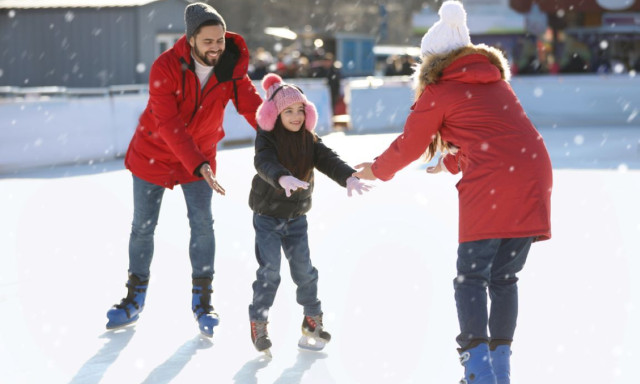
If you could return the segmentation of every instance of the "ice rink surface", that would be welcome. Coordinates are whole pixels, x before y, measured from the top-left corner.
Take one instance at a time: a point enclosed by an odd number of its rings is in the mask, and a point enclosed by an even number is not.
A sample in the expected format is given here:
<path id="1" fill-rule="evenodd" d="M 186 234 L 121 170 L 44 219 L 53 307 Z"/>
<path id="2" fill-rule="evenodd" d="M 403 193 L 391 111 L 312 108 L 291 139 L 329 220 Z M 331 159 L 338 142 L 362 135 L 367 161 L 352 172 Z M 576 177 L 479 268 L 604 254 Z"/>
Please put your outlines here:
<path id="1" fill-rule="evenodd" d="M 213 198 L 217 247 L 213 299 L 222 321 L 211 340 L 200 337 L 190 309 L 191 283 L 187 249 L 189 230 L 181 188 L 165 193 L 156 238 L 156 249 L 145 310 L 136 326 L 113 332 L 105 332 L 106 311 L 125 294 L 128 240 L 132 210 L 131 174 L 118 161 L 41 169 L 0 178 L 0 383 L 271 383 L 457 383 L 462 376 L 454 339 L 458 331 L 453 294 L 457 240 L 457 175 L 426 175 L 424 162 L 414 163 L 365 195 L 348 198 L 345 190 L 318 172 L 312 209 L 308 216 L 312 259 L 320 274 L 319 292 L 325 314 L 325 327 L 334 335 L 331 343 L 320 353 L 297 350 L 302 311 L 295 301 L 295 289 L 285 265 L 282 269 L 282 283 L 270 315 L 273 360 L 264 360 L 251 344 L 247 310 L 256 267 L 250 209 L 247 203 L 253 168 L 252 146 L 222 149 L 218 155 L 218 177 L 228 196 Z M 554 189 L 552 197 L 552 240 L 534 245 L 520 281 L 520 315 L 512 359 L 513 383 L 637 383 L 640 312 L 640 128 L 631 125 L 623 128 L 593 127 L 582 129 L 541 128 L 554 164 Z M 334 133 L 322 139 L 352 165 L 372 159 L 388 146 L 396 134 L 354 135 Z"/>

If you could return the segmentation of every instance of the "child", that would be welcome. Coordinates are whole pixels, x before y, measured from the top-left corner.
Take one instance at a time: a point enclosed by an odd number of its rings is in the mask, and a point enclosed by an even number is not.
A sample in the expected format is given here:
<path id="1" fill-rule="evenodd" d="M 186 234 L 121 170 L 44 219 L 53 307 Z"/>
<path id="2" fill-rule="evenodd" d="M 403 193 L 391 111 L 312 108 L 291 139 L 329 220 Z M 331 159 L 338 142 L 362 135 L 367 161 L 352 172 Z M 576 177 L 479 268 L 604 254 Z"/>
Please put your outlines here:
<path id="1" fill-rule="evenodd" d="M 254 213 L 255 243 L 256 256 L 259 266 L 253 286 L 253 301 L 249 308 L 252 341 L 257 350 L 269 354 L 271 343 L 266 329 L 269 309 L 273 303 L 280 280 L 281 247 L 290 266 L 292 278 L 297 287 L 297 301 L 303 308 L 302 337 L 299 344 L 301 348 L 320 350 L 332 337 L 323 327 L 321 304 L 317 296 L 318 272 L 311 262 L 308 244 L 306 214 L 310 209 L 314 178 L 313 168 L 317 169 L 347 189 L 347 193 L 368 191 L 369 187 L 352 175 L 355 171 L 339 158 L 337 154 L 323 144 L 321 139 L 313 133 L 318 118 L 316 109 L 297 86 L 284 83 L 280 77 L 269 73 L 261 83 L 266 92 L 266 99 L 257 111 L 258 131 L 255 143 L 255 166 L 258 174 L 253 178 L 249 204 Z"/>
<path id="2" fill-rule="evenodd" d="M 523 268 L 532 242 L 550 238 L 550 198 L 552 183 L 552 168 L 543 140 L 527 117 L 508 82 L 509 72 L 507 61 L 498 50 L 484 45 L 471 45 L 463 4 L 456 1 L 445 1 L 439 11 L 440 19 L 422 38 L 421 49 L 423 62 L 417 76 L 418 84 L 415 103 L 405 125 L 403 133 L 374 162 L 357 165 L 363 170 L 353 175 L 362 179 L 387 181 L 426 151 L 428 160 L 438 151 L 446 152 L 443 161 L 428 171 L 433 174 L 444 166 L 454 173 L 462 171 L 462 177 L 456 186 L 459 194 L 459 242 L 456 277 L 454 284 L 460 332 L 457 338 L 461 362 L 465 369 L 465 382 L 477 384 L 510 384 L 510 357 L 518 310 L 517 273 Z M 491 303 L 489 311 L 487 307 L 487 287 Z"/>

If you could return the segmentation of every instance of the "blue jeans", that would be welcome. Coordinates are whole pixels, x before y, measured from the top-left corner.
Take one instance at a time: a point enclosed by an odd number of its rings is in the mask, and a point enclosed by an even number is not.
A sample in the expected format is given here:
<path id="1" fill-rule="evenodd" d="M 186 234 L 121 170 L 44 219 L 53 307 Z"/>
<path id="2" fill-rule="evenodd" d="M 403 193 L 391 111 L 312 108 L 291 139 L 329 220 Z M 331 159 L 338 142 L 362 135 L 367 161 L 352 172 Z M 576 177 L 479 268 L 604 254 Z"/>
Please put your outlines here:
<path id="1" fill-rule="evenodd" d="M 534 238 L 507 238 L 505 239 L 492 239 L 460 243 L 458 249 L 457 270 L 458 276 L 454 280 L 455 298 L 459 323 L 461 332 L 456 339 L 462 350 L 473 342 L 495 340 L 512 341 L 515 332 L 518 310 L 517 274 L 524 266 Z M 491 303 L 488 311 L 487 288 Z"/>
<path id="2" fill-rule="evenodd" d="M 256 273 L 256 279 L 253 284 L 253 301 L 249 308 L 250 320 L 267 321 L 269 309 L 273 304 L 280 281 L 281 247 L 284 252 L 285 256 L 288 261 L 292 278 L 297 287 L 296 294 L 297 302 L 303 306 L 305 315 L 313 316 L 321 314 L 321 304 L 317 296 L 318 270 L 311 264 L 307 230 L 308 226 L 305 215 L 290 219 L 282 219 L 254 213 L 253 222 L 255 233 L 255 251 L 259 267 Z"/>
<path id="3" fill-rule="evenodd" d="M 145 181 L 133 175 L 134 214 L 129 243 L 129 273 L 135 274 L 142 281 L 148 280 L 150 275 L 150 267 L 154 250 L 154 232 L 157 225 L 163 195 L 166 188 Z M 213 191 L 204 180 L 193 182 L 181 185 L 187 208 L 187 214 L 191 231 L 189 252 L 192 268 L 192 278 L 213 278 L 214 270 L 215 243 L 211 205 Z"/>

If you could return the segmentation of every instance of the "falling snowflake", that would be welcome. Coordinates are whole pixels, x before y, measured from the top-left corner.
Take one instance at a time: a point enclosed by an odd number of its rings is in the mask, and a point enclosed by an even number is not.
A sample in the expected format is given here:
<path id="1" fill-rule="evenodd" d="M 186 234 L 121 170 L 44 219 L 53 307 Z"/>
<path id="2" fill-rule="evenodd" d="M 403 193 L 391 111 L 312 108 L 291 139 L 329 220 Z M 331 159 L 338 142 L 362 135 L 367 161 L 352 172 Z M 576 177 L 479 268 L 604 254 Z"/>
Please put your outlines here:
<path id="1" fill-rule="evenodd" d="M 534 96 L 538 98 L 542 96 L 543 94 L 544 93 L 542 88 L 540 87 L 536 87 L 534 90 Z"/>
<path id="2" fill-rule="evenodd" d="M 74 20 L 75 16 L 73 12 L 69 11 L 64 15 L 65 22 L 72 22 Z"/>
<path id="3" fill-rule="evenodd" d="M 139 73 L 144 73 L 146 69 L 146 65 L 143 63 L 138 63 L 136 66 L 136 72 Z"/>
<path id="4" fill-rule="evenodd" d="M 585 139 L 583 135 L 582 135 L 579 134 L 574 137 L 574 143 L 577 145 L 582 145 L 584 143 Z"/>
<path id="5" fill-rule="evenodd" d="M 600 47 L 600 49 L 605 50 L 607 49 L 609 44 L 607 40 L 602 40 L 599 45 Z"/>
<path id="6" fill-rule="evenodd" d="M 10 10 L 8 13 L 8 17 L 10 18 L 14 18 L 16 16 L 16 12 L 14 10 Z"/>

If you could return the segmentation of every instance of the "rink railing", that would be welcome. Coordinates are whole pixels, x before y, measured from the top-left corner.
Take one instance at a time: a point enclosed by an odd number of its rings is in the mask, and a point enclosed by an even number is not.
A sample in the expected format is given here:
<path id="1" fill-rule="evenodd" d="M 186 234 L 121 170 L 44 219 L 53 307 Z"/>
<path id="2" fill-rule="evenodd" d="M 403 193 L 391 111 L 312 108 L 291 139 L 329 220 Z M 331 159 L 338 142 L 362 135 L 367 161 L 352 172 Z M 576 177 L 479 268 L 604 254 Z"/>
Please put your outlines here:
<path id="1" fill-rule="evenodd" d="M 104 161 L 120 157 L 125 153 L 139 116 L 146 106 L 149 88 L 145 85 L 125 85 L 102 88 L 79 89 L 60 87 L 23 88 L 15 87 L 0 87 L 0 175 L 24 169 L 62 164 Z M 597 75 L 517 76 L 510 81 L 530 119 L 539 127 L 561 127 L 628 126 L 640 129 L 640 77 L 625 74 L 605 76 Z M 352 133 L 400 132 L 413 102 L 412 80 L 407 77 L 368 78 L 350 78 L 342 84 L 349 113 L 344 120 Z M 328 87 L 322 79 L 296 79 L 295 83 L 303 89 L 306 95 L 317 106 L 319 117 L 317 131 L 321 135 L 331 132 L 333 128 Z M 224 126 L 226 134 L 222 144 L 251 143 L 255 132 L 229 102 L 227 106 Z M 261 91 L 260 83 L 256 82 L 256 87 Z"/>

